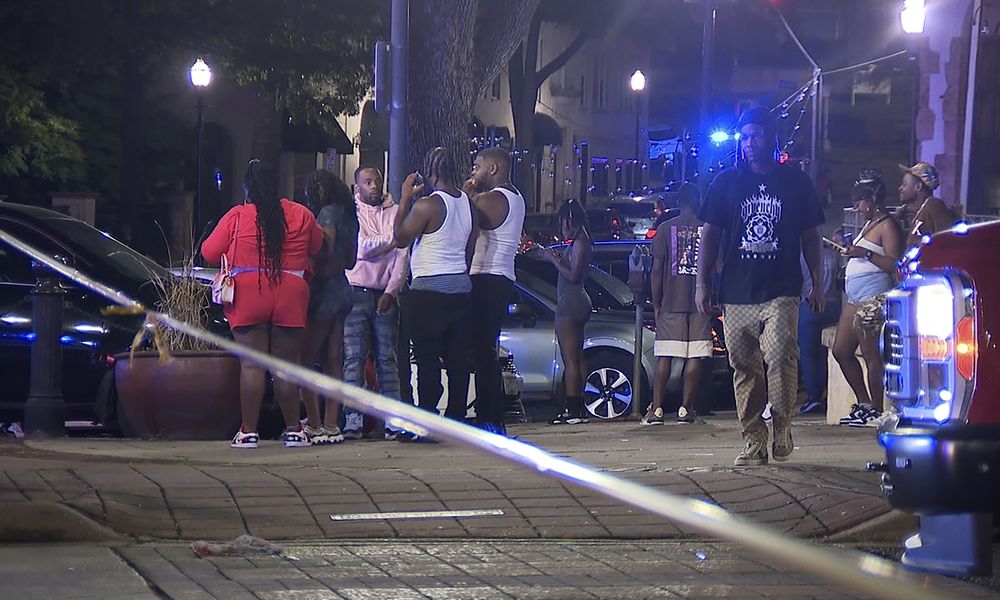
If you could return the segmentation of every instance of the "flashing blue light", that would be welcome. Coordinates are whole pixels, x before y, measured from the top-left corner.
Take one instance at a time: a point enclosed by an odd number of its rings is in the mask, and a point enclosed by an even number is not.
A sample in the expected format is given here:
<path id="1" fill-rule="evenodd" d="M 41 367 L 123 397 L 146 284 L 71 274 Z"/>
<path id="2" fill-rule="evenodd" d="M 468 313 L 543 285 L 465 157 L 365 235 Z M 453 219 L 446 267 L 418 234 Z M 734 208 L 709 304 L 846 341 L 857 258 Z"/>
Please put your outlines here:
<path id="1" fill-rule="evenodd" d="M 946 421 L 950 418 L 951 408 L 950 403 L 943 403 L 936 406 L 933 411 L 933 416 L 936 421 L 940 423 L 944 423 Z"/>
<path id="2" fill-rule="evenodd" d="M 909 262 L 908 267 L 909 271 L 915 273 L 919 268 L 919 262 Z"/>
<path id="3" fill-rule="evenodd" d="M 959 221 L 952 228 L 953 232 L 959 235 L 964 235 L 968 233 L 969 227 L 968 223 L 964 221 Z"/>
<path id="4" fill-rule="evenodd" d="M 730 135 L 727 131 L 718 130 L 711 133 L 709 137 L 712 142 L 716 144 L 722 144 L 730 139 Z"/>
<path id="5" fill-rule="evenodd" d="M 877 437 L 879 445 L 887 449 L 892 445 L 903 446 L 910 450 L 925 449 L 933 447 L 936 441 L 930 436 L 914 435 L 899 436 L 897 435 L 891 435 L 884 433 L 879 433 Z"/>
<path id="6" fill-rule="evenodd" d="M 906 253 L 906 257 L 911 261 L 917 258 L 920 253 L 920 246 L 912 246 Z"/>
<path id="7" fill-rule="evenodd" d="M 924 234 L 921 238 L 920 240 L 922 244 L 929 244 L 931 240 L 931 236 L 928 234 Z"/>

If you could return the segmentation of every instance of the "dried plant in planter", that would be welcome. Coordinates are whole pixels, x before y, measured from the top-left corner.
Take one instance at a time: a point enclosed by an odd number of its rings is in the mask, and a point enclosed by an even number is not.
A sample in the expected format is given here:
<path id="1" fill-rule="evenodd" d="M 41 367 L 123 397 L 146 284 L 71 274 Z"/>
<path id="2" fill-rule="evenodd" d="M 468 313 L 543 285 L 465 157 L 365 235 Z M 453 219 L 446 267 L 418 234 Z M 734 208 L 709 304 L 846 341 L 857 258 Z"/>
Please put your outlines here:
<path id="1" fill-rule="evenodd" d="M 207 311 L 209 304 L 210 288 L 193 275 L 193 258 L 187 258 L 180 273 L 166 280 L 156 280 L 159 297 L 157 304 L 158 310 L 187 323 L 203 328 L 207 321 Z M 192 351 L 214 350 L 216 347 L 203 341 L 158 323 L 158 340 L 154 334 L 157 347 L 161 352 Z"/>

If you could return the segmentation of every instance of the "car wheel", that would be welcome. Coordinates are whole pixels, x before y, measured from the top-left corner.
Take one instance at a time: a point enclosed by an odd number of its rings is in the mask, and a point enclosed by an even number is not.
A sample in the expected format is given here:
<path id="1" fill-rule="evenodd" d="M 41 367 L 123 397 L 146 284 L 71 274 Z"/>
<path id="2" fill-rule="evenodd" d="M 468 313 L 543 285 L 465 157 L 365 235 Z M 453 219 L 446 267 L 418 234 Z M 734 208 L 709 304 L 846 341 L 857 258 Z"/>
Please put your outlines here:
<path id="1" fill-rule="evenodd" d="M 631 356 L 623 352 L 600 351 L 586 355 L 587 373 L 584 386 L 584 403 L 589 413 L 598 419 L 613 419 L 630 415 L 635 394 L 635 388 L 633 382 L 633 366 Z M 647 387 L 645 374 L 642 373 L 642 390 Z"/>

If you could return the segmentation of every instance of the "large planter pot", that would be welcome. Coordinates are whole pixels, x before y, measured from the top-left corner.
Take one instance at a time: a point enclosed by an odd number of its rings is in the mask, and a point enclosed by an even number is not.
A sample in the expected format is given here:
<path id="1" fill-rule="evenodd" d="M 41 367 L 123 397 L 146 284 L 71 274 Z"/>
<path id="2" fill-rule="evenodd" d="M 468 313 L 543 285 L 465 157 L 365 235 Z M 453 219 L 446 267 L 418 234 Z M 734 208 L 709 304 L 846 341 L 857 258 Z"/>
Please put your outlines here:
<path id="1" fill-rule="evenodd" d="M 161 364 L 157 352 L 136 352 L 131 358 L 128 353 L 116 354 L 115 377 L 118 399 L 119 421 L 123 434 L 129 437 L 157 437 L 181 440 L 225 439 L 233 435 L 240 423 L 240 361 L 235 356 L 221 351 L 176 352 L 171 361 Z"/>

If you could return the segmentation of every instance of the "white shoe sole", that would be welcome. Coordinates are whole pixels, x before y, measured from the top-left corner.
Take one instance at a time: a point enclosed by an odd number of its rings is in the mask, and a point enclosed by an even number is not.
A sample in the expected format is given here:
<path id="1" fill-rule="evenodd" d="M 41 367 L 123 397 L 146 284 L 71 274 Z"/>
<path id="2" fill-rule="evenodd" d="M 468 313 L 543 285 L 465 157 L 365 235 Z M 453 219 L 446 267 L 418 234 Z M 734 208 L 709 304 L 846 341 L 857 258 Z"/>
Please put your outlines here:
<path id="1" fill-rule="evenodd" d="M 230 443 L 230 447 L 236 449 L 254 449 L 258 448 L 258 443 Z"/>

